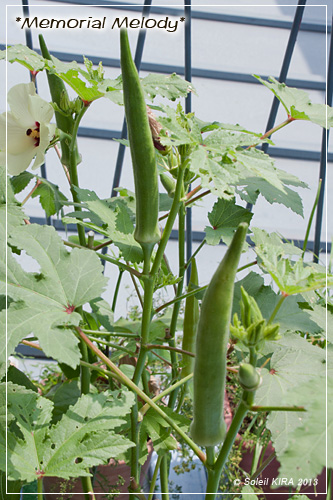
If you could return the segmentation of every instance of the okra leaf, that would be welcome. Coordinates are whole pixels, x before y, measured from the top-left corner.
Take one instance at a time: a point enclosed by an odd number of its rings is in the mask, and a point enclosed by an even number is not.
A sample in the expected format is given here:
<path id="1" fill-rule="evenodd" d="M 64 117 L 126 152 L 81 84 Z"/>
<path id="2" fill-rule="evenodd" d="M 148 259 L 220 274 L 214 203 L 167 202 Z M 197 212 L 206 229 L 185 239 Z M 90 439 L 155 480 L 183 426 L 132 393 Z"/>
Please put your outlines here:
<path id="1" fill-rule="evenodd" d="M 329 286 L 333 283 L 333 279 L 331 275 L 327 274 L 325 268 L 315 263 L 305 263 L 301 257 L 296 260 L 289 259 L 288 255 L 299 255 L 301 251 L 289 243 L 284 243 L 276 233 L 269 234 L 264 231 L 257 228 L 253 228 L 253 239 L 256 244 L 255 251 L 257 253 L 259 264 L 265 272 L 269 273 L 279 288 L 281 292 L 287 295 L 291 295 L 322 288 Z"/>
<path id="2" fill-rule="evenodd" d="M 71 63 L 62 62 L 52 55 L 50 60 L 46 60 L 46 63 L 51 74 L 56 74 L 76 92 L 83 101 L 91 102 L 103 96 L 105 92 L 101 92 L 99 89 L 99 81 L 91 77 L 89 73 L 80 68 L 79 64 L 73 60 Z"/>
<path id="3" fill-rule="evenodd" d="M 140 246 L 134 239 L 134 226 L 132 218 L 134 216 L 123 198 L 104 200 L 99 199 L 95 192 L 85 189 L 77 189 L 78 196 L 83 205 L 88 210 L 85 212 L 69 214 L 62 220 L 67 223 L 75 222 L 106 236 L 118 247 L 122 255 L 126 261 L 134 262 L 138 262 L 142 261 L 142 250 Z M 86 222 L 84 219 L 90 219 L 93 223 Z M 101 226 L 96 225 L 100 220 Z"/>
<path id="4" fill-rule="evenodd" d="M 270 361 L 269 370 L 264 368 L 261 372 L 263 380 L 261 385 L 256 393 L 256 404 L 265 406 L 270 405 L 276 406 L 283 405 L 285 395 L 296 387 L 306 386 L 312 377 L 317 377 L 326 373 L 326 355 L 325 350 L 315 346 L 311 346 L 312 350 L 309 349 L 309 345 L 306 340 L 299 337 L 301 340 L 297 343 L 297 347 L 287 347 L 283 345 L 274 346 L 274 351 Z M 299 405 L 297 397 L 297 393 L 295 393 L 294 405 Z"/>
<path id="5" fill-rule="evenodd" d="M 12 186 L 14 193 L 16 194 L 20 193 L 23 189 L 25 189 L 30 182 L 35 176 L 29 172 L 28 171 L 24 171 L 17 176 L 14 176 L 10 178 L 10 182 Z"/>
<path id="6" fill-rule="evenodd" d="M 8 448 L 8 473 L 9 479 L 20 479 L 30 482 L 39 477 L 60 477 L 66 479 L 73 477 L 88 476 L 87 468 L 107 462 L 112 457 L 116 457 L 134 444 L 123 436 L 114 433 L 113 430 L 125 424 L 124 416 L 129 413 L 131 407 L 134 403 L 134 395 L 128 391 L 120 391 L 82 395 L 74 405 L 70 407 L 57 424 L 50 425 L 53 403 L 33 392 L 24 390 L 20 386 L 11 385 L 8 389 L 9 414 L 15 418 L 16 424 L 20 432 L 20 438 L 9 431 Z"/>
<path id="7" fill-rule="evenodd" d="M 254 205 L 256 202 L 260 193 L 270 204 L 277 203 L 281 204 L 290 209 L 297 214 L 303 217 L 303 204 L 302 199 L 299 194 L 286 185 L 287 183 L 281 179 L 280 170 L 277 174 L 280 179 L 284 182 L 284 192 L 278 189 L 264 179 L 257 177 L 248 177 L 240 179 L 237 187 L 236 188 L 236 193 L 245 201 Z"/>
<path id="8" fill-rule="evenodd" d="M 150 408 L 145 415 L 142 422 L 140 432 L 140 441 L 141 449 L 145 449 L 147 437 L 151 438 L 154 444 L 154 449 L 158 455 L 164 455 L 170 450 L 177 449 L 178 445 L 177 439 L 170 432 L 170 425 L 158 414 Z M 175 413 L 169 408 L 163 406 L 163 410 L 183 431 L 188 431 L 190 421 L 185 416 Z"/>
<path id="9" fill-rule="evenodd" d="M 31 71 L 42 71 L 45 67 L 45 62 L 44 58 L 26 46 L 21 44 L 15 44 L 17 45 L 7 47 L 7 61 L 11 63 L 18 62 L 24 66 Z M 4 51 L 0 51 L 0 59 L 6 59 L 6 50 L 2 50 Z"/>
<path id="10" fill-rule="evenodd" d="M 189 92 L 195 93 L 194 86 L 175 73 L 174 73 L 170 75 L 150 74 L 141 80 L 142 87 L 146 95 L 152 100 L 158 95 L 166 98 L 174 102 L 177 98 L 186 97 Z"/>
<path id="11" fill-rule="evenodd" d="M 250 211 L 240 206 L 236 205 L 235 200 L 218 199 L 218 200 L 214 205 L 212 211 L 208 213 L 208 217 L 211 227 L 206 226 L 205 230 L 206 236 L 206 242 L 211 245 L 218 245 L 221 239 L 228 245 L 229 245 L 232 239 L 234 232 L 238 228 L 239 223 L 244 222 L 250 223 L 253 215 Z"/>
<path id="12" fill-rule="evenodd" d="M 325 128 L 329 128 L 333 126 L 333 109 L 327 105 L 321 104 L 316 104 L 312 103 L 307 93 L 302 90 L 286 86 L 286 84 L 279 82 L 271 76 L 267 82 L 257 75 L 252 75 L 264 85 L 271 90 L 284 107 L 287 113 L 291 118 L 310 121 Z M 327 126 L 326 123 L 326 114 L 327 116 Z"/>
<path id="13" fill-rule="evenodd" d="M 80 249 L 74 249 L 69 253 L 64 247 L 60 238 L 53 227 L 33 224 L 13 229 L 8 239 L 10 244 L 23 250 L 39 264 L 40 270 L 34 273 L 25 271 L 9 251 L 7 259 L 7 288 L 8 296 L 13 300 L 8 309 L 7 338 L 8 356 L 12 353 L 19 342 L 31 333 L 38 338 L 42 348 L 47 355 L 72 367 L 78 364 L 80 357 L 80 352 L 78 348 L 78 341 L 70 328 L 79 324 L 81 317 L 74 309 L 101 295 L 107 282 L 107 278 L 102 275 L 102 268 L 99 258 L 92 251 Z M 5 263 L 3 261 L 0 271 L 0 283 L 4 290 L 6 281 Z M 5 311 L 1 311 L 0 316 L 0 321 L 5 322 Z"/>
<path id="14" fill-rule="evenodd" d="M 67 199 L 64 194 L 60 191 L 58 186 L 43 178 L 38 178 L 40 183 L 32 195 L 32 199 L 39 196 L 39 201 L 47 216 L 48 217 L 59 213 Z"/>
<path id="15" fill-rule="evenodd" d="M 326 377 L 325 373 L 312 378 L 305 384 L 299 385 L 285 396 L 284 403 L 290 405 L 295 404 L 304 406 L 308 412 L 302 414 L 298 413 L 298 424 L 292 428 L 286 428 L 287 436 L 280 436 L 277 419 L 282 417 L 280 412 L 275 418 L 270 415 L 268 425 L 272 433 L 272 438 L 278 459 L 281 465 L 279 469 L 279 477 L 292 477 L 296 485 L 299 479 L 314 478 L 321 473 L 324 467 L 330 468 L 333 464 L 333 423 L 331 418 L 326 423 L 326 401 L 327 403 L 327 414 L 331 415 L 333 411 L 333 388 L 332 384 L 333 372 L 330 367 L 327 376 L 327 394 L 326 390 Z M 327 463 L 326 460 L 326 437 L 327 441 Z M 281 446 L 284 437 L 285 444 Z"/>
<path id="16" fill-rule="evenodd" d="M 201 145 L 198 145 L 195 150 L 191 153 L 189 158 L 191 171 L 201 179 L 202 188 L 209 189 L 212 193 L 220 198 L 224 198 L 229 199 L 233 198 L 234 190 L 232 186 L 236 181 L 238 174 L 232 164 L 225 165 L 217 161 L 209 155 L 209 151 Z"/>

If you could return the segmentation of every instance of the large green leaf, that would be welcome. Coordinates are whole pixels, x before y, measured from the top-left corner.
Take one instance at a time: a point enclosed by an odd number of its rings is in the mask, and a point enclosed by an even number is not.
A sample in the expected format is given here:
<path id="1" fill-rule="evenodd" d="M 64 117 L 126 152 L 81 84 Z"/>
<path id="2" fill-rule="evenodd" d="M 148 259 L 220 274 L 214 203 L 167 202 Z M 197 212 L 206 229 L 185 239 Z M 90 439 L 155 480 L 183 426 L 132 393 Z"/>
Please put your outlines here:
<path id="1" fill-rule="evenodd" d="M 85 189 L 77 189 L 78 196 L 84 207 L 87 208 L 87 212 L 68 214 L 63 220 L 67 223 L 75 221 L 82 225 L 100 233 L 108 237 L 118 247 L 126 261 L 135 262 L 140 262 L 142 259 L 142 251 L 140 245 L 134 240 L 134 227 L 132 219 L 133 215 L 126 204 L 126 200 L 122 198 L 108 201 L 99 199 L 95 192 Z M 88 219 L 92 222 L 87 222 L 83 219 Z"/>
<path id="2" fill-rule="evenodd" d="M 278 459 L 281 465 L 279 472 L 279 477 L 292 477 L 295 485 L 300 480 L 306 478 L 314 478 L 321 473 L 325 465 L 328 469 L 333 466 L 333 422 L 330 417 L 326 422 L 326 400 L 327 402 L 327 416 L 333 415 L 333 372 L 331 368 L 328 372 L 326 393 L 326 378 L 325 374 L 313 377 L 305 384 L 299 385 L 283 399 L 286 404 L 295 404 L 302 405 L 307 409 L 306 413 L 298 414 L 299 420 L 294 428 L 288 430 L 288 437 L 283 447 L 274 443 Z M 277 429 L 273 422 L 268 421 L 268 425 L 272 431 L 273 443 Z M 280 442 L 280 436 L 278 431 L 276 441 Z M 327 442 L 327 463 L 326 460 L 326 438 Z"/>
<path id="3" fill-rule="evenodd" d="M 259 263 L 262 268 L 270 274 L 282 293 L 286 295 L 291 295 L 322 288 L 329 286 L 333 283 L 332 276 L 327 274 L 325 269 L 320 265 L 312 263 L 305 263 L 301 257 L 296 261 L 289 258 L 288 255 L 299 255 L 302 251 L 289 243 L 284 243 L 280 237 L 275 233 L 268 234 L 266 231 L 256 228 L 252 228 L 253 234 L 252 238 L 256 245 L 255 250 L 259 258 Z"/>
<path id="4" fill-rule="evenodd" d="M 11 303 L 8 310 L 7 335 L 7 351 L 10 355 L 19 342 L 31 333 L 38 338 L 41 346 L 46 354 L 72 367 L 78 364 L 80 357 L 77 338 L 69 328 L 80 323 L 81 317 L 74 309 L 101 295 L 108 279 L 102 275 L 102 266 L 97 256 L 91 250 L 75 249 L 69 253 L 64 247 L 60 238 L 53 227 L 33 225 L 26 226 L 13 229 L 9 237 L 9 242 L 19 249 L 23 249 L 40 265 L 40 272 L 36 273 L 26 272 L 9 252 L 8 254 L 7 269 L 7 293 L 15 302 Z M 5 265 L 4 261 L 0 276 L 2 289 L 5 290 L 6 282 Z M 4 310 L 0 314 L 0 319 L 4 325 L 6 317 Z"/>
<path id="5" fill-rule="evenodd" d="M 272 91 L 284 107 L 289 116 L 295 119 L 310 121 L 325 128 L 329 128 L 333 126 L 333 109 L 327 105 L 321 104 L 316 104 L 312 103 L 307 93 L 301 90 L 287 86 L 283 83 L 278 82 L 275 78 L 271 77 L 266 81 L 261 78 L 257 75 L 254 75 L 260 82 Z"/>
<path id="6" fill-rule="evenodd" d="M 40 183 L 32 195 L 32 199 L 39 196 L 39 201 L 47 216 L 48 217 L 59 213 L 67 199 L 64 194 L 60 191 L 58 186 L 43 178 L 39 178 Z"/>
<path id="7" fill-rule="evenodd" d="M 222 239 L 228 246 L 232 239 L 234 232 L 238 228 L 239 223 L 244 222 L 250 223 L 253 215 L 249 210 L 235 204 L 235 199 L 232 200 L 218 199 L 219 200 L 215 203 L 211 212 L 209 212 L 208 217 L 211 227 L 206 226 L 205 230 L 207 243 L 211 245 L 217 245 Z"/>
<path id="8" fill-rule="evenodd" d="M 193 85 L 182 78 L 175 73 L 170 75 L 150 74 L 141 80 L 141 83 L 144 91 L 149 97 L 152 101 L 157 95 L 167 98 L 172 101 L 174 101 L 180 97 L 186 97 L 189 92 L 195 92 Z"/>
<path id="9" fill-rule="evenodd" d="M 45 65 L 45 61 L 43 57 L 39 55 L 34 51 L 30 49 L 25 45 L 19 44 L 7 47 L 7 60 L 11 63 L 18 62 L 24 66 L 31 71 L 40 71 L 44 69 Z M 4 51 L 0 51 L 0 59 L 6 59 L 6 50 L 2 50 Z"/>
<path id="10" fill-rule="evenodd" d="M 285 395 L 290 391 L 297 387 L 306 386 L 311 378 L 325 374 L 326 369 L 325 362 L 325 351 L 315 346 L 309 346 L 306 340 L 299 337 L 299 342 L 292 337 L 293 344 L 288 346 L 283 342 L 284 338 L 281 339 L 281 343 L 279 346 L 279 341 L 274 342 L 275 346 L 269 344 L 274 350 L 270 360 L 269 370 L 264 368 L 261 372 L 262 376 L 262 383 L 256 394 L 256 404 L 267 406 L 268 405 L 278 406 L 284 404 Z M 296 391 L 293 403 L 295 405 L 301 404 L 298 400 Z M 271 349 L 267 346 L 265 346 L 268 352 Z"/>
<path id="11" fill-rule="evenodd" d="M 8 432 L 8 474 L 10 479 L 20 479 L 30 482 L 39 477 L 60 477 L 66 479 L 73 477 L 90 475 L 87 468 L 107 462 L 112 457 L 116 457 L 134 444 L 127 439 L 114 433 L 113 429 L 118 428 L 126 423 L 124 417 L 129 411 L 134 402 L 134 395 L 128 391 L 121 392 L 109 392 L 83 395 L 74 406 L 70 407 L 57 424 L 50 426 L 53 403 L 35 393 L 14 385 L 9 384 L 8 391 L 9 414 L 15 418 L 17 426 L 21 434 L 20 438 L 12 432 Z M 4 391 L 4 383 L 1 390 Z"/>

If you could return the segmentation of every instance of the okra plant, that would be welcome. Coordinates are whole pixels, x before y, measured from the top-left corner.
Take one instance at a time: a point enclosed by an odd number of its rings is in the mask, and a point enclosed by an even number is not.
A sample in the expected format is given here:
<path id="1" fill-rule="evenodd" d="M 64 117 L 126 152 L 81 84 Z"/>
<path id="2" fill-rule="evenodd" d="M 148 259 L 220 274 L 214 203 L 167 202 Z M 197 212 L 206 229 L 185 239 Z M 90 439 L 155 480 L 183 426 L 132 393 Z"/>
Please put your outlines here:
<path id="1" fill-rule="evenodd" d="M 139 473 L 148 455 L 147 440 L 151 440 L 158 457 L 147 497 L 152 500 L 158 475 L 164 500 L 169 494 L 170 452 L 181 445 L 207 469 L 207 499 L 214 499 L 231 465 L 228 461 L 248 424 L 262 414 L 264 430 L 274 445 L 274 456 L 280 464 L 279 476 L 292 479 L 292 491 L 299 491 L 305 479 L 313 485 L 324 467 L 333 468 L 332 423 L 328 420 L 328 458 L 326 463 L 325 391 L 327 374 L 328 414 L 332 413 L 333 391 L 331 380 L 332 339 L 328 338 L 333 307 L 329 291 L 333 279 L 324 266 L 304 260 L 316 201 L 308 225 L 303 248 L 251 225 L 252 213 L 245 204 L 255 205 L 260 194 L 271 204 L 280 203 L 303 216 L 302 200 L 294 188 L 307 187 L 302 180 L 275 167 L 273 160 L 259 148 L 279 130 L 298 120 L 307 120 L 327 129 L 333 125 L 333 110 L 325 105 L 312 103 L 306 93 L 271 79 L 256 78 L 276 95 L 286 112 L 286 120 L 264 134 L 216 121 L 204 122 L 193 113 L 185 114 L 179 100 L 196 89 L 177 75 L 150 75 L 140 79 L 133 61 L 126 30 L 120 30 L 121 75 L 113 80 L 105 77 L 101 63 L 96 70 L 86 57 L 84 70 L 77 62 L 63 63 L 53 56 L 40 35 L 41 55 L 21 45 L 8 47 L 0 57 L 25 66 L 32 74 L 32 83 L 14 85 L 8 93 L 9 112 L 0 116 L 1 206 L 1 317 L 3 341 L 1 345 L 1 447 L 2 494 L 15 493 L 18 499 L 22 488 L 35 483 L 39 500 L 47 493 L 47 478 L 80 479 L 86 499 L 95 498 L 93 483 L 96 467 L 112 459 L 125 461 L 130 469 L 129 492 L 139 499 L 145 499 Z M 135 194 L 122 187 L 115 198 L 103 199 L 79 182 L 79 164 L 78 131 L 86 113 L 92 113 L 97 99 L 109 100 L 108 106 L 124 106 L 129 139 L 121 141 L 131 149 Z M 63 376 L 49 393 L 40 396 L 35 383 L 8 361 L 20 343 L 40 350 L 57 361 Z M 185 260 L 185 222 L 187 210 L 210 194 L 214 201 L 204 239 L 189 260 Z M 117 300 L 124 273 L 130 274 L 141 308 L 137 318 L 117 318 Z M 76 224 L 77 235 L 58 234 L 54 226 L 29 222 L 29 199 L 37 197 L 47 216 L 60 216 L 64 225 Z M 59 154 L 59 172 L 68 180 L 68 196 L 35 171 L 52 148 Z M 200 250 L 206 245 L 219 245 L 222 239 L 221 261 L 209 284 L 200 274 Z M 173 275 L 167 257 L 171 231 L 178 222 L 179 269 Z M 225 423 L 224 405 L 230 373 L 238 390 L 231 422 Z M 106 261 L 118 277 L 111 305 L 101 297 L 109 284 L 102 270 Z M 36 92 L 35 81 L 45 72 L 52 101 L 48 102 Z M 39 272 L 29 272 L 19 263 L 23 251 L 39 264 Z M 255 452 L 251 474 L 252 479 L 264 470 L 262 458 Z M 239 258 L 248 251 L 250 242 L 257 257 L 241 267 Z M 240 483 L 230 486 L 228 493 L 244 494 L 250 491 Z M 158 391 L 153 392 L 149 381 L 158 369 Z M 160 291 L 163 287 L 175 296 L 161 302 Z M 187 289 L 185 277 L 191 267 L 191 279 Z M 76 98 L 69 99 L 68 88 L 76 93 Z M 103 378 L 103 390 L 95 381 Z"/>

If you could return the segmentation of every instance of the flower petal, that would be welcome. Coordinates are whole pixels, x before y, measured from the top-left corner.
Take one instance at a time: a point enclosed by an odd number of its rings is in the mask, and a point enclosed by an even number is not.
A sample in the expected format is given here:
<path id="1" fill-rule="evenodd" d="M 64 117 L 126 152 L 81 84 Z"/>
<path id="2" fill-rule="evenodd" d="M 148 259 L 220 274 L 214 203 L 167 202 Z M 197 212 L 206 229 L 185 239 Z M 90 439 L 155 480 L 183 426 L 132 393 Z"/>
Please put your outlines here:
<path id="1" fill-rule="evenodd" d="M 7 118 L 7 147 L 3 147 L 11 154 L 19 154 L 30 149 L 34 149 L 34 142 L 33 138 L 27 135 L 27 129 L 20 124 L 11 113 L 8 113 Z"/>
<path id="2" fill-rule="evenodd" d="M 12 113 L 15 117 L 22 125 L 22 127 L 26 127 L 28 128 L 36 121 L 30 111 L 27 105 L 29 96 L 33 96 L 36 95 L 35 85 L 31 82 L 28 84 L 20 84 L 16 85 L 9 90 L 8 95 L 8 103 L 10 107 Z"/>
<path id="3" fill-rule="evenodd" d="M 17 175 L 22 172 L 26 170 L 29 166 L 36 152 L 37 147 L 33 149 L 17 155 L 11 154 L 7 154 L 7 165 L 8 173 L 12 175 Z M 1 153 L 1 156 L 6 154 L 5 153 Z"/>
<path id="4" fill-rule="evenodd" d="M 37 95 L 33 96 L 30 96 L 28 103 L 29 110 L 34 119 L 40 123 L 44 122 L 45 123 L 49 123 L 52 118 L 54 111 L 53 107 L 47 102 L 41 98 Z"/>

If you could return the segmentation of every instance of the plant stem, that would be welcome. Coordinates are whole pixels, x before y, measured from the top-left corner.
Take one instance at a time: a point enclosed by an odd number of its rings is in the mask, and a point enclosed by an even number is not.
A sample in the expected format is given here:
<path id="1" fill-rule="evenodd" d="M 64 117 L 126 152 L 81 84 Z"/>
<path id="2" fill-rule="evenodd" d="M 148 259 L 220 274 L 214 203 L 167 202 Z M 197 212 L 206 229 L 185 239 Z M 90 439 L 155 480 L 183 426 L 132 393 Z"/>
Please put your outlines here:
<path id="1" fill-rule="evenodd" d="M 116 330 L 113 332 L 105 331 L 101 331 L 86 329 L 82 328 L 82 331 L 85 333 L 97 335 L 97 334 L 104 335 L 110 335 L 120 337 L 138 338 L 138 334 L 133 333 L 119 332 Z"/>
<path id="2" fill-rule="evenodd" d="M 271 462 L 275 457 L 275 452 L 274 450 L 269 456 L 255 472 L 251 475 L 250 479 L 253 480 L 257 478 L 261 473 Z"/>
<path id="3" fill-rule="evenodd" d="M 329 468 L 327 471 L 327 500 L 331 500 L 332 498 L 332 468 Z"/>
<path id="4" fill-rule="evenodd" d="M 199 287 L 185 294 L 175 298 L 164 304 L 155 309 L 155 314 L 175 303 L 183 300 L 187 298 L 188 297 L 195 295 L 200 292 L 206 290 L 208 287 L 208 285 L 204 285 L 206 286 Z"/>
<path id="5" fill-rule="evenodd" d="M 37 499 L 39 500 L 43 500 L 43 477 L 38 477 L 37 482 Z"/>
<path id="6" fill-rule="evenodd" d="M 96 365 L 93 365 L 89 363 L 87 363 L 81 360 L 80 363 L 80 365 L 88 367 L 91 370 L 97 371 L 106 378 L 108 378 L 111 376 L 117 380 L 117 381 L 122 382 L 117 375 L 111 372 L 106 370 L 100 366 Z"/>
<path id="7" fill-rule="evenodd" d="M 211 446 L 206 448 L 207 464 L 207 466 L 208 468 L 213 466 L 215 462 L 215 451 L 214 446 Z"/>
<path id="8" fill-rule="evenodd" d="M 42 181 L 41 180 L 37 178 L 34 186 L 21 203 L 21 206 L 23 206 L 33 194 L 36 190 L 41 183 L 42 185 Z"/>
<path id="9" fill-rule="evenodd" d="M 72 197 L 74 202 L 80 204 L 80 201 L 76 191 L 75 192 L 75 187 L 79 187 L 77 167 L 76 143 L 76 139 L 80 122 L 88 108 L 85 106 L 83 106 L 80 112 L 76 115 L 73 128 L 71 142 L 69 148 L 69 169 L 71 184 L 71 189 Z M 79 224 L 77 224 L 77 230 L 81 246 L 86 246 L 85 231 L 83 227 Z M 81 205 L 77 206 L 77 211 L 80 212 L 82 211 Z"/>
<path id="10" fill-rule="evenodd" d="M 80 377 L 81 385 L 81 394 L 88 394 L 90 391 L 90 373 L 88 368 L 83 366 L 81 366 L 81 373 Z M 84 341 L 81 340 L 80 344 L 80 348 L 82 356 L 82 360 L 86 362 L 86 363 L 89 362 L 87 345 L 86 345 Z"/>
<path id="11" fill-rule="evenodd" d="M 157 349 L 163 349 L 172 351 L 187 355 L 193 357 L 195 357 L 195 354 L 189 351 L 186 351 L 180 348 L 172 347 L 173 346 L 168 346 L 157 344 L 147 344 L 146 346 L 148 350 Z"/>
<path id="12" fill-rule="evenodd" d="M 162 456 L 158 456 L 154 470 L 154 472 L 151 480 L 149 493 L 148 500 L 153 500 L 153 499 L 155 488 L 157 477 L 161 462 L 162 458 Z"/>
<path id="13" fill-rule="evenodd" d="M 206 242 L 206 241 L 205 237 L 191 256 L 189 260 L 186 262 L 185 267 L 187 269 L 191 262 L 196 256 L 202 248 Z"/>
<path id="14" fill-rule="evenodd" d="M 185 441 L 199 458 L 203 462 L 205 462 L 206 458 L 205 454 L 201 450 L 178 426 L 161 408 L 157 405 L 130 379 L 109 359 L 92 343 L 79 327 L 75 327 L 80 337 L 97 356 L 111 369 L 112 374 L 115 373 L 124 385 L 137 394 L 140 398 L 151 406 Z"/>
<path id="15" fill-rule="evenodd" d="M 301 412 L 306 412 L 307 410 L 302 406 L 292 406 L 294 407 L 286 406 L 251 406 L 250 411 L 255 412 L 259 412 L 278 411 L 282 411 Z"/>
<path id="16" fill-rule="evenodd" d="M 134 352 L 124 347 L 120 346 L 117 344 L 105 341 L 95 337 L 89 335 L 89 339 L 98 343 L 111 347 L 115 349 L 120 350 L 132 356 L 135 354 Z"/>
<path id="17" fill-rule="evenodd" d="M 163 256 L 167 243 L 169 240 L 174 223 L 178 212 L 181 201 L 180 200 L 183 187 L 184 171 L 184 167 L 180 167 L 179 169 L 176 187 L 175 193 L 171 209 L 168 215 L 168 217 L 162 236 L 160 243 L 157 250 L 153 265 L 151 271 L 151 275 L 155 276 L 158 271 L 160 267 Z"/>
<path id="18" fill-rule="evenodd" d="M 237 272 L 243 271 L 244 270 L 257 264 L 257 260 L 253 261 L 252 262 L 245 265 L 239 268 L 238 268 Z"/>
<path id="19" fill-rule="evenodd" d="M 155 309 L 155 314 L 159 313 L 162 310 L 168 307 L 176 302 L 181 301 L 189 297 L 206 290 L 208 288 L 208 284 L 197 288 L 188 292 L 165 303 Z M 243 270 L 256 264 L 257 264 L 257 261 L 254 261 L 250 263 L 237 269 L 237 273 Z M 194 253 L 188 262 L 195 256 Z M 188 265 L 186 264 L 185 268 Z"/>
<path id="20" fill-rule="evenodd" d="M 164 455 L 162 458 L 160 466 L 160 475 L 161 491 L 163 500 L 169 500 L 168 478 L 169 474 L 168 465 L 168 455 Z"/>
<path id="21" fill-rule="evenodd" d="M 193 374 L 191 374 L 186 377 L 185 377 L 163 391 L 153 398 L 152 397 L 152 401 L 156 403 L 156 402 L 160 400 L 174 390 L 189 381 L 193 376 Z M 145 404 L 140 410 L 139 412 L 142 416 L 143 415 L 148 411 L 150 407 L 149 404 Z"/>
<path id="22" fill-rule="evenodd" d="M 134 276 L 132 275 L 134 274 L 130 274 L 131 279 L 136 292 L 138 298 L 141 305 L 142 309 L 144 308 L 144 304 L 143 301 L 139 288 L 137 284 Z"/>
<path id="23" fill-rule="evenodd" d="M 113 313 L 115 312 L 116 304 L 120 287 L 121 282 L 124 271 L 123 269 L 119 269 L 119 273 L 115 289 L 114 293 L 113 300 L 111 307 L 111 309 Z"/>
<path id="24" fill-rule="evenodd" d="M 272 313 L 266 325 L 271 324 L 275 317 L 286 297 L 286 295 L 281 295 L 281 296 Z"/>
<path id="25" fill-rule="evenodd" d="M 125 270 L 141 279 L 142 276 L 140 272 L 121 262 L 107 255 L 101 254 L 103 253 L 96 252 L 96 253 L 100 258 L 116 265 L 123 270 Z"/>
<path id="26" fill-rule="evenodd" d="M 302 259 L 304 259 L 304 257 L 306 250 L 309 236 L 315 212 L 319 199 L 321 190 L 322 180 L 320 178 L 316 196 L 310 215 L 307 227 L 303 246 L 302 253 Z"/>

